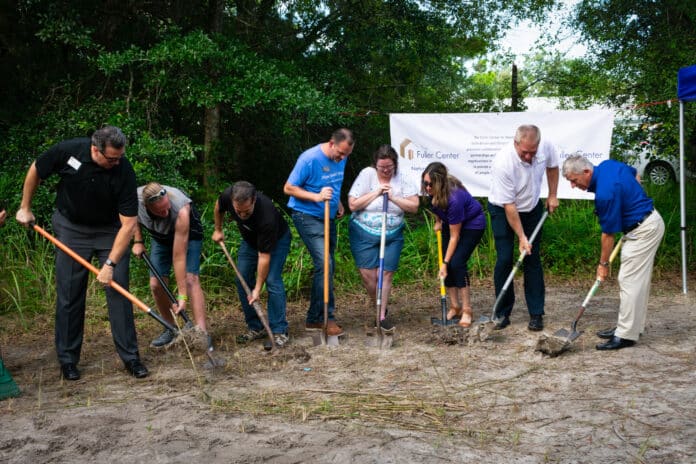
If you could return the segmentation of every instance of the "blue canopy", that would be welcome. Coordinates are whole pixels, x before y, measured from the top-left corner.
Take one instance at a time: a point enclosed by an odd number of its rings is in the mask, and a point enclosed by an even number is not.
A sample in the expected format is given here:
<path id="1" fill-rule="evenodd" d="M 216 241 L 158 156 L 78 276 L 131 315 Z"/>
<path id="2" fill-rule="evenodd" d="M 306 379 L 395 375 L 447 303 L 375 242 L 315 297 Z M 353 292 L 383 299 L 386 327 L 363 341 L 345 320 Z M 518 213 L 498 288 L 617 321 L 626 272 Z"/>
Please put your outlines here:
<path id="1" fill-rule="evenodd" d="M 692 65 L 692 66 L 680 68 L 678 72 L 678 99 L 682 101 L 696 101 L 696 65 Z"/>

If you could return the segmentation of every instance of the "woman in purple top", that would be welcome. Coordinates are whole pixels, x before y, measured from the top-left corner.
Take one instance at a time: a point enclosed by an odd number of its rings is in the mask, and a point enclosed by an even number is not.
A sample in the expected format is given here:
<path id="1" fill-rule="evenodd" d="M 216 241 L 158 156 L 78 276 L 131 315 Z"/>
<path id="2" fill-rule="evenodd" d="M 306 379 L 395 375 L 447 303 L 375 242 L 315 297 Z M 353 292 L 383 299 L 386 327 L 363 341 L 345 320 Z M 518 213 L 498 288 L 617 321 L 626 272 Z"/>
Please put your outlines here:
<path id="1" fill-rule="evenodd" d="M 442 230 L 443 244 L 447 245 L 443 252 L 443 262 L 438 275 L 444 279 L 450 303 L 447 319 L 450 320 L 456 317 L 461 317 L 459 325 L 463 327 L 470 327 L 473 316 L 469 287 L 468 260 L 481 239 L 486 227 L 486 219 L 482 207 L 469 193 L 458 179 L 448 174 L 446 166 L 438 161 L 428 164 L 422 175 L 422 192 L 431 198 L 431 209 L 437 218 L 433 230 Z"/>

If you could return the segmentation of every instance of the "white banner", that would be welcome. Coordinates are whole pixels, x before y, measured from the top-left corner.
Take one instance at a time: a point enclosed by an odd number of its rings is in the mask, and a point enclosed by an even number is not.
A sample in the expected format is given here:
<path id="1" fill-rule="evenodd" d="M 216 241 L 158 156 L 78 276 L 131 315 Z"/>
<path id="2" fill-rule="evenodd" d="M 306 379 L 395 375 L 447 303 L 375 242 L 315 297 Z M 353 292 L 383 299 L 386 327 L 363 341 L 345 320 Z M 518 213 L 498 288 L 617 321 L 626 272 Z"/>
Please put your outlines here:
<path id="1" fill-rule="evenodd" d="M 535 124 L 540 128 L 542 139 L 548 140 L 556 147 L 560 159 L 559 170 L 567 156 L 577 153 L 583 154 L 595 165 L 609 158 L 614 113 L 610 110 L 594 111 L 571 111 L 456 114 L 390 114 L 390 126 L 391 144 L 399 154 L 399 170 L 420 187 L 420 175 L 430 162 L 439 161 L 447 165 L 450 173 L 460 179 L 469 191 L 476 197 L 487 197 L 489 193 L 491 162 L 503 146 L 512 142 L 517 127 L 523 124 Z M 561 172 L 559 176 L 558 198 L 592 199 L 595 195 L 572 188 Z M 547 183 L 544 179 L 541 196 L 546 197 L 548 193 Z"/>

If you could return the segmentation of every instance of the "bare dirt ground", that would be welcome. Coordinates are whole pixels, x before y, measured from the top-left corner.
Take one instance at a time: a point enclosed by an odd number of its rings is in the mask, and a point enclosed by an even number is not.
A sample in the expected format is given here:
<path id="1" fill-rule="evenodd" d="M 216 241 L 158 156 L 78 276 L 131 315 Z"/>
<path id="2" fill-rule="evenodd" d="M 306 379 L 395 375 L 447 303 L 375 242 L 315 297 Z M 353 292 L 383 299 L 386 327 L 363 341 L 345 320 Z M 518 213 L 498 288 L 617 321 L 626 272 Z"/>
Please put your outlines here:
<path id="1" fill-rule="evenodd" d="M 141 354 L 152 375 L 141 381 L 126 375 L 115 353 L 101 308 L 90 308 L 81 364 L 82 379 L 76 382 L 61 381 L 53 347 L 52 314 L 35 323 L 29 334 L 11 336 L 14 319 L 7 317 L 0 321 L 6 328 L 2 341 L 4 362 L 24 392 L 21 397 L 0 402 L 0 462 L 227 463 L 269 462 L 274 463 L 426 463 L 449 462 L 532 463 L 696 463 L 696 322 L 694 316 L 696 282 L 690 281 L 691 295 L 682 296 L 679 276 L 662 276 L 655 277 L 646 330 L 637 346 L 614 352 L 598 352 L 594 331 L 614 325 L 618 303 L 617 285 L 611 281 L 601 288 L 578 326 L 586 331 L 567 352 L 553 359 L 534 350 L 539 334 L 526 330 L 528 318 L 517 279 L 518 300 L 510 327 L 483 342 L 448 345 L 430 325 L 429 318 L 440 314 L 438 288 L 396 288 L 390 307 L 398 326 L 396 343 L 389 351 L 365 347 L 363 324 L 369 317 L 357 294 L 339 297 L 337 316 L 350 334 L 340 347 L 315 347 L 302 330 L 305 302 L 294 302 L 290 307 L 292 344 L 275 357 L 265 353 L 260 342 L 237 347 L 233 336 L 244 329 L 237 304 L 220 305 L 209 313 L 218 356 L 228 361 L 224 368 L 203 369 L 206 357 L 195 351 L 192 360 L 183 347 L 159 352 L 146 347 L 160 329 L 152 318 L 138 317 Z M 592 282 L 580 279 L 577 283 L 547 282 L 546 333 L 568 327 Z M 489 313 L 493 300 L 490 283 L 481 280 L 474 285 L 475 318 Z"/>

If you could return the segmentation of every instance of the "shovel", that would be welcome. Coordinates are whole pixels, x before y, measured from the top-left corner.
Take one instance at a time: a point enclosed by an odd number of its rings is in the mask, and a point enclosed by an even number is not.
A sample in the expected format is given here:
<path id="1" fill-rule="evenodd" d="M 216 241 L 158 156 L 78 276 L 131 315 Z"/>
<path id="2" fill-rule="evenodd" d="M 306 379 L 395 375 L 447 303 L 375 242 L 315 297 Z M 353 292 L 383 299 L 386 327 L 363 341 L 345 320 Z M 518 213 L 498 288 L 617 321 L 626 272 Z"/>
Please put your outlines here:
<path id="1" fill-rule="evenodd" d="M 178 329 L 165 320 L 155 311 L 125 289 L 112 279 L 109 284 L 112 288 L 129 300 L 133 304 L 156 320 L 166 328 L 178 335 L 179 333 Z M 89 262 L 76 253 L 66 245 L 37 225 L 33 225 L 33 229 L 52 243 L 80 264 L 96 275 L 99 275 L 99 270 Z"/>
<path id="2" fill-rule="evenodd" d="M 431 324 L 443 326 L 455 325 L 459 322 L 454 319 L 448 321 L 446 316 L 447 314 L 447 303 L 446 290 L 444 282 L 444 278 L 440 277 L 440 301 L 442 317 L 441 320 L 435 317 L 431 317 Z M 439 266 L 438 269 L 442 267 L 443 261 L 442 235 L 440 230 L 436 231 L 438 250 L 438 262 Z"/>
<path id="3" fill-rule="evenodd" d="M 394 329 L 384 330 L 381 325 L 381 312 L 384 268 L 384 260 L 386 236 L 387 209 L 388 207 L 388 193 L 384 192 L 383 196 L 382 221 L 381 235 L 380 240 L 378 282 L 376 297 L 376 313 L 375 326 L 378 337 L 374 337 L 368 338 L 368 344 L 372 346 L 378 346 L 383 349 L 392 347 Z M 370 336 L 369 332 L 367 335 Z"/>
<path id="4" fill-rule="evenodd" d="M 272 349 L 270 350 L 276 353 L 277 349 L 272 332 L 265 316 L 259 302 L 255 301 L 252 305 L 257 315 L 268 335 L 270 339 Z M 219 244 L 232 267 L 244 290 L 247 296 L 251 295 L 251 290 L 235 264 L 222 239 Z"/>
<path id="5" fill-rule="evenodd" d="M 578 322 L 584 313 L 590 300 L 595 294 L 600 286 L 602 280 L 598 278 L 596 280 L 586 296 L 580 308 L 576 317 L 572 323 L 570 330 L 563 328 L 556 331 L 553 335 L 557 337 L 565 338 L 567 342 L 571 342 L 578 338 L 583 332 L 581 331 L 577 331 L 577 326 Z M 611 254 L 609 260 L 609 265 L 617 255 L 624 241 L 625 236 L 618 241 Z"/>
<path id="6" fill-rule="evenodd" d="M 177 305 L 178 301 L 164 281 L 161 275 L 153 265 L 147 253 L 143 252 L 140 256 L 145 262 L 148 267 L 158 281 L 170 300 L 172 304 Z M 212 339 L 207 333 L 207 345 L 206 354 L 212 367 L 222 367 L 224 361 L 214 358 L 212 354 L 214 350 Z M 193 324 L 184 310 L 179 312 L 185 322 L 184 330 L 193 328 Z"/>
<path id="7" fill-rule="evenodd" d="M 329 272 L 330 268 L 329 263 L 330 244 L 329 241 L 330 209 L 329 200 L 325 200 L 324 217 L 324 270 L 323 293 L 324 302 L 323 311 L 323 329 L 318 336 L 312 336 L 314 346 L 320 345 L 335 346 L 339 346 L 339 341 L 338 336 L 328 336 L 328 315 L 329 293 Z"/>
<path id="8" fill-rule="evenodd" d="M 515 275 L 522 265 L 523 261 L 527 254 L 527 250 L 523 250 L 506 280 L 494 304 L 491 315 L 490 317 L 484 315 L 477 321 L 481 324 L 492 322 L 496 324 L 500 322 L 500 320 L 496 315 L 498 307 L 511 284 Z M 548 210 L 543 212 L 543 214 L 540 220 L 534 229 L 529 239 L 529 243 L 533 243 L 542 226 L 549 214 Z"/>
<path id="9" fill-rule="evenodd" d="M 172 303 L 173 304 L 178 304 L 177 300 L 165 282 L 160 274 L 154 266 L 147 253 L 143 252 L 140 256 L 145 262 L 147 266 L 153 274 L 158 281 Z M 185 328 L 192 328 L 193 324 L 184 310 L 178 312 L 184 320 L 185 324 Z"/>

